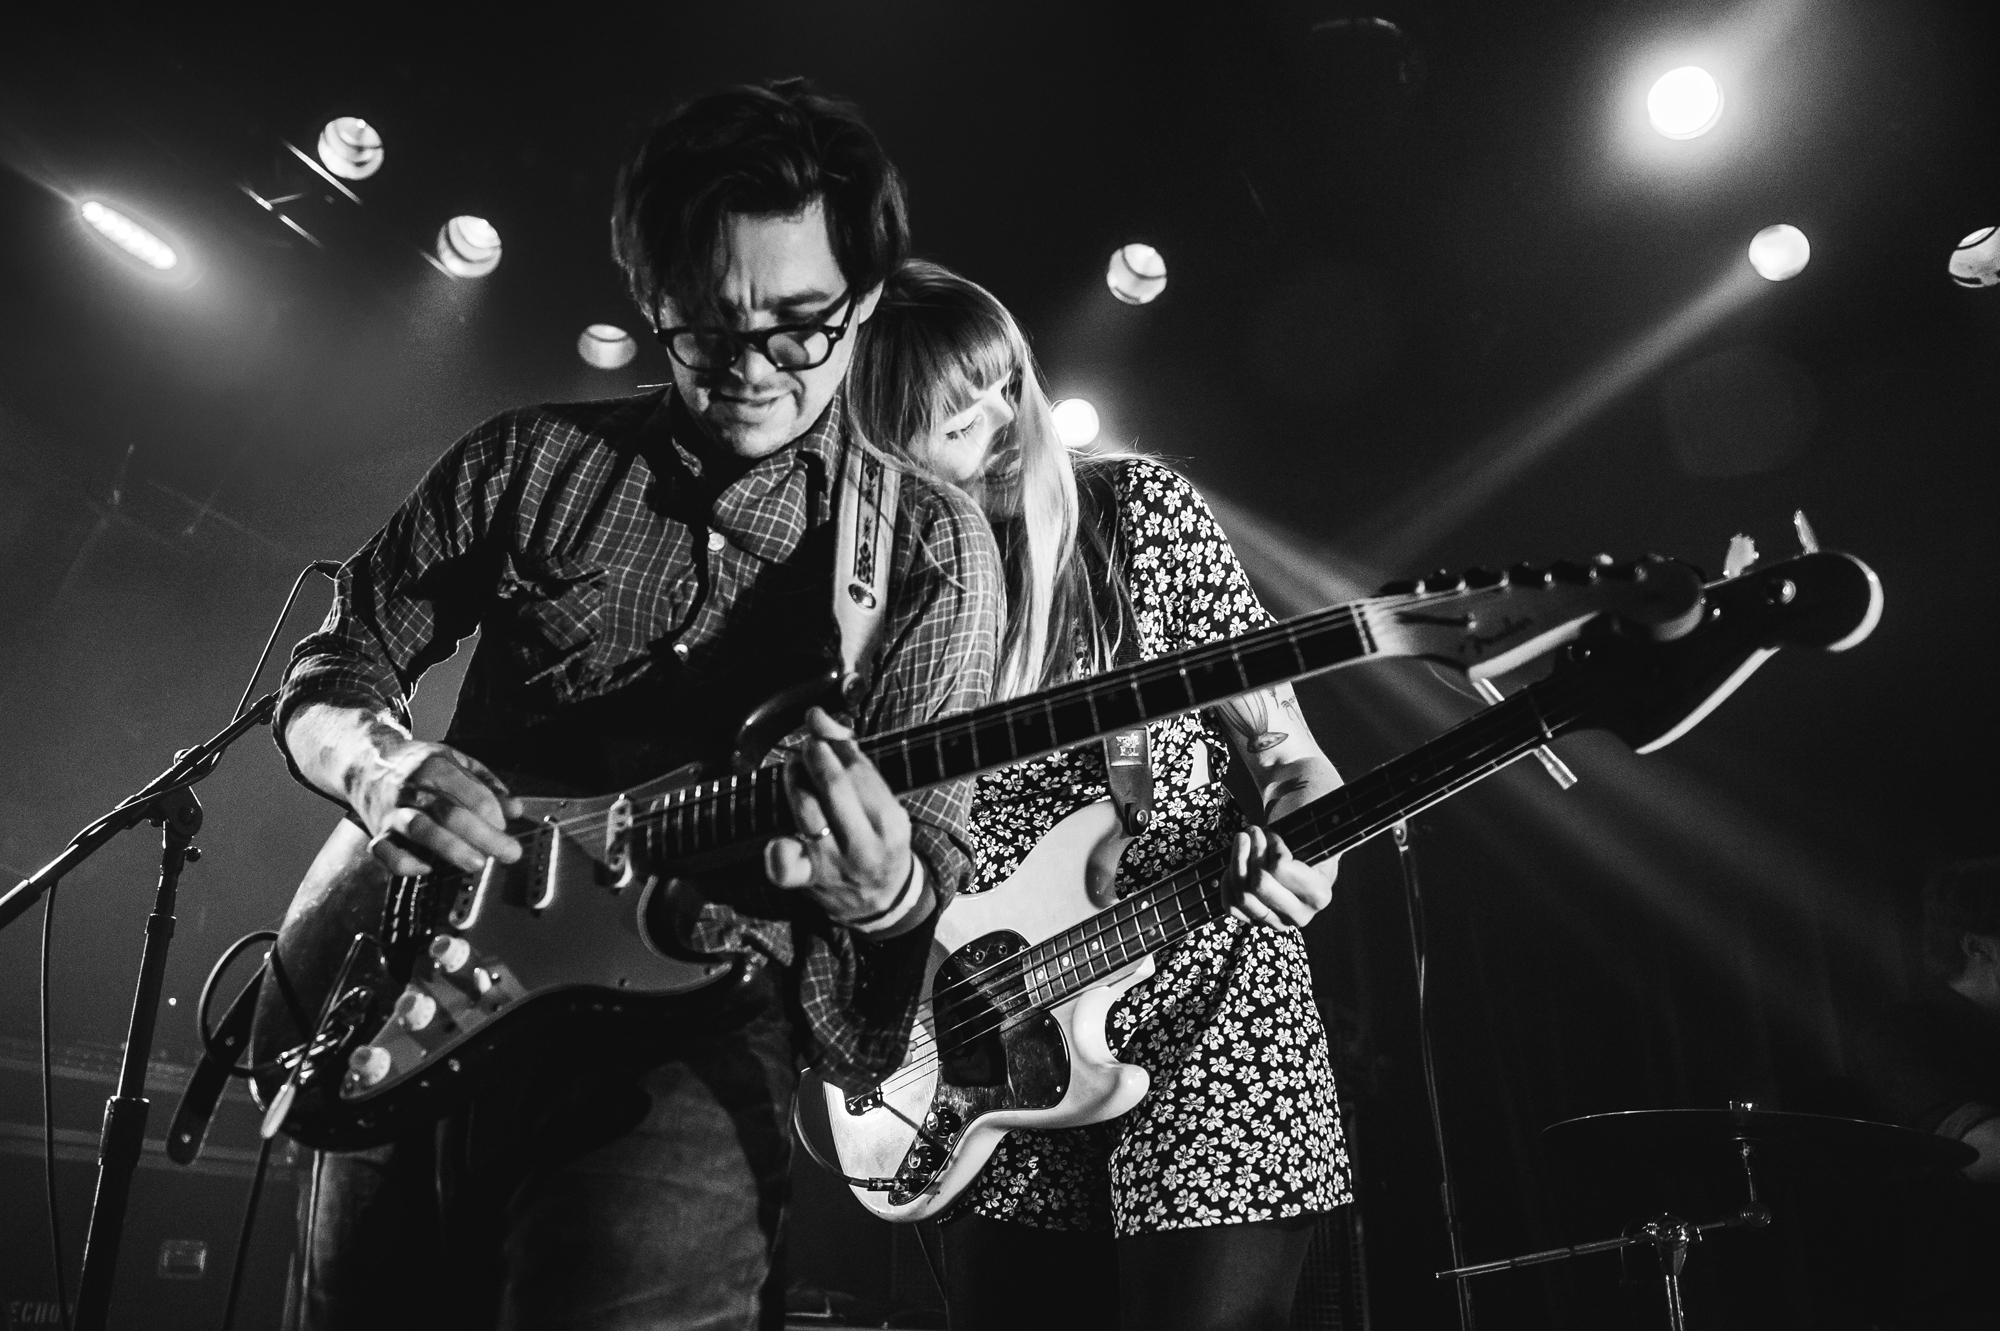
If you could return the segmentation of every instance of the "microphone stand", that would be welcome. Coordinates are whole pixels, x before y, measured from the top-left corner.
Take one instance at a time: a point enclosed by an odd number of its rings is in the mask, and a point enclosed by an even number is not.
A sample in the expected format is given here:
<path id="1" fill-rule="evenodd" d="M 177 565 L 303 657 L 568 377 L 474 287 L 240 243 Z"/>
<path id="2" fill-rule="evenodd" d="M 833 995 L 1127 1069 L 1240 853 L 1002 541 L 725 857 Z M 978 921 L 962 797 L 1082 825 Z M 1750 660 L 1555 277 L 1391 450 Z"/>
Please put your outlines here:
<path id="1" fill-rule="evenodd" d="M 117 1088 L 107 1100 L 99 1150 L 99 1171 L 87 1235 L 75 1315 L 76 1331 L 103 1331 L 132 1180 L 142 1152 L 149 1105 L 145 1095 L 149 1058 L 166 968 L 168 944 L 174 932 L 177 886 L 183 865 L 200 859 L 193 838 L 202 826 L 202 809 L 191 788 L 214 770 L 226 748 L 252 728 L 270 722 L 278 697 L 274 691 L 239 713 L 229 726 L 207 741 L 177 754 L 174 764 L 147 785 L 80 832 L 62 853 L 0 897 L 0 930 L 9 925 L 71 871 L 117 835 L 145 821 L 162 829 L 161 869 L 153 911 L 149 916 Z"/>

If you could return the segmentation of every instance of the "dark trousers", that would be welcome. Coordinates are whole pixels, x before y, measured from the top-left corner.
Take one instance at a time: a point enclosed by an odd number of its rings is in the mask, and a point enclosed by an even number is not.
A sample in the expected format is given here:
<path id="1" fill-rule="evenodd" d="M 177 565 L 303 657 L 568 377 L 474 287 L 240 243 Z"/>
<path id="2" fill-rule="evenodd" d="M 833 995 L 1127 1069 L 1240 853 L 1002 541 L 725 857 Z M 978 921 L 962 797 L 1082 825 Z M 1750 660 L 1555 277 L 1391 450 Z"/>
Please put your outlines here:
<path id="1" fill-rule="evenodd" d="M 318 1155 L 301 1207 L 305 1258 L 295 1301 L 298 1331 L 483 1331 L 579 1327 L 600 1331 L 741 1331 L 782 1325 L 783 1284 L 780 1239 L 789 1192 L 790 1106 L 797 1079 L 792 1029 L 769 972 L 718 997 L 703 994 L 691 1010 L 664 1019 L 647 1045 L 580 1035 L 565 1051 L 516 1070 L 434 1127 L 373 1151 Z"/>
<path id="2" fill-rule="evenodd" d="M 1054 1231 L 967 1214 L 942 1224 L 947 1305 L 952 1331 L 1169 1331 L 1285 1331 L 1316 1216 L 1168 1231 L 1115 1239 L 1108 1233 Z"/>

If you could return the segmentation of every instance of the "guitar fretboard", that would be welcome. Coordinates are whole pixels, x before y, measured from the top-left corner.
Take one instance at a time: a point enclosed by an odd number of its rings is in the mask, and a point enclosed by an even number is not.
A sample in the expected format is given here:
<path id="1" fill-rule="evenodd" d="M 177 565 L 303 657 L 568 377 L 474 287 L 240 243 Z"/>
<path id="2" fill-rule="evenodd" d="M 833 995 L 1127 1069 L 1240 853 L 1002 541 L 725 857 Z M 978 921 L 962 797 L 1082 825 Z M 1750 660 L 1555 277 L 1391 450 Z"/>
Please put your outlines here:
<path id="1" fill-rule="evenodd" d="M 860 741 L 892 791 L 902 794 L 1048 754 L 1125 728 L 1168 717 L 1366 657 L 1378 651 L 1364 602 L 1339 606 L 1161 660 L 1123 667 L 1041 693 Z M 651 856 L 676 861 L 792 830 L 779 767 L 764 766 L 752 772 L 675 788 L 635 815 L 635 826 Z M 1397 605 L 1420 603 L 1424 597 L 1394 598 Z"/>

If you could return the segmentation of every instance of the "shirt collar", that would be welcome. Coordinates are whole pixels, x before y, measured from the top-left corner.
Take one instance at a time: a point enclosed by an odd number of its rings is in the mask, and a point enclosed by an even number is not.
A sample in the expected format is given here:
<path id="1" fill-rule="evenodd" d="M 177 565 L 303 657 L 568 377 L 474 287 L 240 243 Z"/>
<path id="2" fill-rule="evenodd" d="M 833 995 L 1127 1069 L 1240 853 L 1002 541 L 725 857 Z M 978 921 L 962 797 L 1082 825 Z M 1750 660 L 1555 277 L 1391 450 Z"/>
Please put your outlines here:
<path id="1" fill-rule="evenodd" d="M 831 517 L 831 479 L 835 476 L 845 431 L 844 384 L 835 394 L 817 421 L 800 438 L 757 462 L 716 496 L 709 511 L 709 525 L 739 547 L 764 560 L 784 560 L 795 550 L 809 528 Z M 694 475 L 701 474 L 702 460 L 678 439 L 671 440 L 681 463 Z M 696 428 L 683 407 L 667 419 L 684 421 L 689 429 Z M 670 387 L 664 406 L 672 407 L 676 393 Z"/>

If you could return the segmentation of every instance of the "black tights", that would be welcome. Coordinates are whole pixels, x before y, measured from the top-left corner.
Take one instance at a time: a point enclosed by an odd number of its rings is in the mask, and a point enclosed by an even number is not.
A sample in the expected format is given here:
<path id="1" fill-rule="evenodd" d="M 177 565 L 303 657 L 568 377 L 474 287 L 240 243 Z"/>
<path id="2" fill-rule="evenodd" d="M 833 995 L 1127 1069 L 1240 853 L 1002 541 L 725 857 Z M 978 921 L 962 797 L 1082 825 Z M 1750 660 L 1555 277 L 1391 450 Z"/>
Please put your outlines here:
<path id="1" fill-rule="evenodd" d="M 942 1226 L 946 1291 L 952 1331 L 1111 1331 L 1286 1331 L 1295 1288 L 1315 1217 L 1199 1228 L 1113 1239 L 1110 1235 L 1046 1230 L 970 1215 Z"/>

